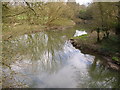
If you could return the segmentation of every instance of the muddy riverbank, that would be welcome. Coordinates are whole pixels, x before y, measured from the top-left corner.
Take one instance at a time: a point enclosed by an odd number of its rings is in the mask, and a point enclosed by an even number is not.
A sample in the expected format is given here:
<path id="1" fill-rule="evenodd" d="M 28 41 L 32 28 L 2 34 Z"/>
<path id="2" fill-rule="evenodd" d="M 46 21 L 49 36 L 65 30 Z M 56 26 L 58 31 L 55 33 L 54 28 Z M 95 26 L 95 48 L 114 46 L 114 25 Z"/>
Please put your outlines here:
<path id="1" fill-rule="evenodd" d="M 77 49 L 81 50 L 84 54 L 85 53 L 94 54 L 92 55 L 96 54 L 100 56 L 106 60 L 106 63 L 104 65 L 111 69 L 112 69 L 120 71 L 120 62 L 114 61 L 113 62 L 111 55 L 112 57 L 111 53 L 109 53 L 103 50 L 99 47 L 94 44 L 92 45 L 87 44 L 82 42 L 81 43 L 77 40 L 79 39 L 70 39 L 71 44 Z"/>

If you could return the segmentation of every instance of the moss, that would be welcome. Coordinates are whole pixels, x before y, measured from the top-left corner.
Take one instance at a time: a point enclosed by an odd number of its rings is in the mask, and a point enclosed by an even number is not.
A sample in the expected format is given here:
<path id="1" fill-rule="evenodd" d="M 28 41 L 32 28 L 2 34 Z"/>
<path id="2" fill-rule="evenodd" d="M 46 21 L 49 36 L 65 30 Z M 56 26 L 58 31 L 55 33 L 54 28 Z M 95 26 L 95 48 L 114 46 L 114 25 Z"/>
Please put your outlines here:
<path id="1" fill-rule="evenodd" d="M 116 61 L 120 61 L 120 58 L 118 57 L 113 56 L 112 59 L 112 60 Z"/>

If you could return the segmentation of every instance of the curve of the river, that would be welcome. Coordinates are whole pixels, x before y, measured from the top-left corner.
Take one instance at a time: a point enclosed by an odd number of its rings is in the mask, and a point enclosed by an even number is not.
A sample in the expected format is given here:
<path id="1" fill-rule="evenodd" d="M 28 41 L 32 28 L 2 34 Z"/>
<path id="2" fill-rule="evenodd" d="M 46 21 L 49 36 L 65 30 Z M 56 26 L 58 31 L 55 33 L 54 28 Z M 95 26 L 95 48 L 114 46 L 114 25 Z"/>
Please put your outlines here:
<path id="1" fill-rule="evenodd" d="M 119 88 L 120 86 L 120 79 L 119 72 L 113 71 L 108 69 L 101 64 L 105 61 L 102 58 L 88 54 L 84 54 L 79 50 L 74 48 L 70 42 L 69 39 L 74 36 L 76 28 L 70 28 L 72 29 L 61 31 L 53 31 L 41 32 L 32 34 L 28 34 L 21 36 L 20 36 L 9 41 L 5 41 L 4 44 L 3 49 L 4 57 L 7 63 L 10 64 L 11 68 L 15 73 L 13 76 L 14 80 L 21 82 L 27 85 L 32 88 Z M 5 87 L 9 83 L 16 83 L 13 81 L 9 79 L 11 78 L 7 78 L 5 82 L 4 80 L 3 86 Z M 10 75 L 10 70 L 7 68 L 4 69 L 4 74 Z"/>

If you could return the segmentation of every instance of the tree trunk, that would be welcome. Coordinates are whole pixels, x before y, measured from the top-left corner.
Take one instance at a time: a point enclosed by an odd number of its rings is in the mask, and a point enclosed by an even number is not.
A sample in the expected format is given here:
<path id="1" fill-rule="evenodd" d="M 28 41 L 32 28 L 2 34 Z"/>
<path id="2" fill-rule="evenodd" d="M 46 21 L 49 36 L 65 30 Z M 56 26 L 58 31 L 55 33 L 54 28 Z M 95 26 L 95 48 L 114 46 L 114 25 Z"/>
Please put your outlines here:
<path id="1" fill-rule="evenodd" d="M 106 30 L 106 38 L 109 38 L 109 32 L 110 31 Z"/>
<path id="2" fill-rule="evenodd" d="M 99 36 L 100 32 L 100 29 L 98 27 L 97 32 L 97 42 L 100 42 L 100 34 Z"/>

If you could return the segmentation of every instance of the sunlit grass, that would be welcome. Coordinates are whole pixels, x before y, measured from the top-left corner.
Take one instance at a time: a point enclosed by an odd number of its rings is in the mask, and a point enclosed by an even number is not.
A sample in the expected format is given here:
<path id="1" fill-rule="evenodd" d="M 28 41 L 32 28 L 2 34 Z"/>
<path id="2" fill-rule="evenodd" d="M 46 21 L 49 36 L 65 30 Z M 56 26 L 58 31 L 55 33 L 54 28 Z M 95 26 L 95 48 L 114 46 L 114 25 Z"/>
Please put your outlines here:
<path id="1" fill-rule="evenodd" d="M 37 30 L 38 31 L 42 31 L 43 27 L 44 26 L 34 25 L 30 25 L 26 24 L 22 25 L 17 25 L 13 24 L 13 25 L 10 24 L 8 25 L 3 26 L 2 37 L 3 35 L 3 40 L 5 40 L 9 38 L 10 37 L 14 37 L 25 34 L 26 33 L 27 33 Z"/>
<path id="2" fill-rule="evenodd" d="M 57 20 L 56 20 L 51 23 L 52 24 L 56 26 L 73 26 L 75 24 L 72 20 L 61 18 Z"/>
<path id="3" fill-rule="evenodd" d="M 104 39 L 103 38 L 103 33 L 100 33 L 100 38 L 101 40 L 98 44 L 97 41 L 97 36 L 96 32 L 91 32 L 93 33 L 88 33 L 88 35 L 84 35 L 76 37 L 71 38 L 74 39 L 76 39 L 76 42 L 77 44 L 83 46 L 81 47 L 86 47 L 92 49 L 90 50 L 94 50 L 99 52 L 108 53 L 106 54 L 110 55 L 110 56 L 113 60 L 120 61 L 118 59 L 120 58 L 116 58 L 120 52 L 119 42 L 119 38 L 112 33 L 111 34 L 109 37 L 110 38 Z"/>
<path id="4" fill-rule="evenodd" d="M 3 27 L 2 34 L 3 40 L 6 40 L 12 37 L 14 37 L 25 34 L 26 33 L 28 33 L 34 31 L 40 31 L 45 30 L 45 27 L 47 26 L 43 25 L 29 24 L 25 23 L 21 24 L 23 23 L 14 23 L 12 24 L 4 24 Z M 57 27 L 61 26 L 59 27 L 72 26 L 76 24 L 71 20 L 67 19 L 62 19 L 61 17 L 61 19 L 53 21 L 51 24 L 53 26 L 59 26 Z M 17 18 L 20 19 L 20 20 L 25 18 L 21 16 Z"/>

